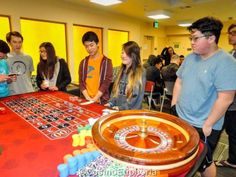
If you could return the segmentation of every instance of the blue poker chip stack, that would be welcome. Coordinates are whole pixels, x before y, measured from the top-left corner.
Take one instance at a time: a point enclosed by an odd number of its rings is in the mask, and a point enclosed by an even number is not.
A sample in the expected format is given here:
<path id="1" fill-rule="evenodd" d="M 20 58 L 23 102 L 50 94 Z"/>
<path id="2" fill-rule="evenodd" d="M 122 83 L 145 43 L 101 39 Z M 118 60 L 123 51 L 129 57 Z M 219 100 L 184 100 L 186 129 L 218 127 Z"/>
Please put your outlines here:
<path id="1" fill-rule="evenodd" d="M 60 174 L 60 177 L 68 177 L 70 175 L 75 175 L 77 171 L 82 169 L 88 165 L 90 163 L 98 158 L 102 154 L 99 151 L 95 150 L 96 151 L 87 152 L 83 154 L 79 154 L 73 157 L 70 157 L 68 160 L 68 164 L 59 164 L 57 168 Z"/>
<path id="2" fill-rule="evenodd" d="M 86 165 L 86 159 L 84 155 L 82 154 L 78 154 L 77 156 L 76 154 L 77 161 L 78 159 L 77 169 L 79 170 L 85 167 Z"/>
<path id="3" fill-rule="evenodd" d="M 101 153 L 99 151 L 95 150 L 96 151 L 91 151 L 93 152 L 92 155 L 94 159 L 94 160 L 98 158 L 100 155 L 101 157 Z"/>
<path id="4" fill-rule="evenodd" d="M 68 159 L 69 174 L 72 175 L 76 174 L 77 170 L 77 165 L 78 161 L 76 157 L 72 157 Z"/>
<path id="5" fill-rule="evenodd" d="M 94 158 L 92 154 L 94 153 L 92 152 L 87 152 L 84 154 L 86 159 L 87 164 L 94 160 Z"/>
<path id="6" fill-rule="evenodd" d="M 69 168 L 67 164 L 60 164 L 60 166 L 59 164 L 57 168 L 58 170 L 60 175 L 58 176 L 63 177 L 68 177 L 69 173 Z"/>
<path id="7" fill-rule="evenodd" d="M 87 152 L 83 154 L 78 154 L 76 157 L 78 161 L 78 166 L 77 166 L 79 170 L 81 169 L 93 161 L 98 158 L 101 154 L 99 151 L 90 151 L 92 152 Z"/>

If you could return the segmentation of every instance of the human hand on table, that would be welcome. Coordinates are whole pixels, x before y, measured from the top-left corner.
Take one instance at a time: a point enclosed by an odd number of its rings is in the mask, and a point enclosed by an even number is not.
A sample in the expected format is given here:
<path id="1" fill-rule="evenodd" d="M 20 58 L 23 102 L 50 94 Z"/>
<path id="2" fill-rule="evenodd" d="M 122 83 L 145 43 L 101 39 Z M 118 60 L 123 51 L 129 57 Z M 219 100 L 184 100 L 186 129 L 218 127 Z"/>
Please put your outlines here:
<path id="1" fill-rule="evenodd" d="M 46 85 L 42 83 L 40 86 L 42 90 L 45 90 L 49 87 L 47 86 Z"/>
<path id="2" fill-rule="evenodd" d="M 40 86 L 42 90 L 45 90 L 49 88 L 49 81 L 47 80 L 43 80 Z"/>
<path id="3" fill-rule="evenodd" d="M 91 97 L 87 95 L 86 97 L 85 95 L 85 99 L 89 101 L 92 101 L 92 98 Z"/>
<path id="4" fill-rule="evenodd" d="M 111 104 L 107 103 L 105 104 L 104 105 L 104 106 L 109 107 L 111 106 L 109 105 Z"/>
<path id="5" fill-rule="evenodd" d="M 59 90 L 57 86 L 51 86 L 50 85 L 49 90 L 54 91 L 58 91 Z"/>
<path id="6" fill-rule="evenodd" d="M 90 99 L 90 101 L 97 102 L 98 102 L 99 99 L 95 97 L 94 97 Z"/>
<path id="7" fill-rule="evenodd" d="M 117 106 L 113 106 L 112 109 L 114 110 L 118 110 L 119 112 L 119 107 Z"/>
<path id="8" fill-rule="evenodd" d="M 115 110 L 119 111 L 119 107 L 117 106 L 112 105 L 112 103 L 107 103 L 105 104 L 104 105 L 104 106 L 112 108 L 114 110 Z"/>

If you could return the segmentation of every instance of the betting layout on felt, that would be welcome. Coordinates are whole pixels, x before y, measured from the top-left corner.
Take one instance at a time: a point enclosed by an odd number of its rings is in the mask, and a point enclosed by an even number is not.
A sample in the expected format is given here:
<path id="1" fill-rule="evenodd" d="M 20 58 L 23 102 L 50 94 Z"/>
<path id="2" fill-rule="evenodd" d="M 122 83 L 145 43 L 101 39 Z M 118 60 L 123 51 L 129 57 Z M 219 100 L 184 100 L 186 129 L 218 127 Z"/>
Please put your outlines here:
<path id="1" fill-rule="evenodd" d="M 4 104 L 13 111 L 30 124 L 50 139 L 58 139 L 66 137 L 77 130 L 77 127 L 86 125 L 88 123 L 87 119 L 93 117 L 93 118 L 100 117 L 98 113 L 88 110 L 70 102 L 53 96 L 49 94 L 44 95 L 32 96 L 24 96 L 20 98 L 14 99 L 7 99 L 3 101 L 3 105 Z"/>

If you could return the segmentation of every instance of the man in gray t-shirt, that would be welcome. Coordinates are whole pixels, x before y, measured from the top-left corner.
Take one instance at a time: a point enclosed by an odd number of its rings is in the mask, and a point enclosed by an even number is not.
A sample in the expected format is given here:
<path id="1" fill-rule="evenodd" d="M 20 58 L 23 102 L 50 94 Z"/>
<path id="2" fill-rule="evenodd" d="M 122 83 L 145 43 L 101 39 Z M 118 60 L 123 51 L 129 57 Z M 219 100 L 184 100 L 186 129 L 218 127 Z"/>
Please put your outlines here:
<path id="1" fill-rule="evenodd" d="M 6 37 L 7 41 L 11 47 L 11 51 L 12 50 L 10 54 L 8 54 L 8 60 L 7 60 L 9 68 L 9 73 L 13 73 L 18 75 L 16 81 L 9 84 L 10 95 L 13 95 L 25 93 L 32 92 L 34 91 L 31 80 L 31 74 L 34 69 L 33 62 L 32 58 L 28 55 L 22 53 L 21 51 L 23 40 L 23 39 L 22 35 L 18 32 L 16 31 L 12 31 L 14 32 L 9 32 Z"/>

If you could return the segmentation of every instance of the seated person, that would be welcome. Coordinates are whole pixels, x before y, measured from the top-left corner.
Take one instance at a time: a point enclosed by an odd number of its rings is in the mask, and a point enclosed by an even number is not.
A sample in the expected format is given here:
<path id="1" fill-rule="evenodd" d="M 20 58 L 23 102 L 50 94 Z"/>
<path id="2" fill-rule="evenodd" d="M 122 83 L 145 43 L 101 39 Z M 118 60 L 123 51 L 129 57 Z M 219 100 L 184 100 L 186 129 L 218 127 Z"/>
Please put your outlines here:
<path id="1" fill-rule="evenodd" d="M 159 54 L 156 58 L 152 59 L 151 66 L 149 66 L 146 70 L 146 79 L 147 81 L 151 81 L 155 82 L 155 85 L 154 92 L 160 92 L 162 95 L 164 87 L 163 86 L 163 82 L 162 77 L 160 72 L 162 65 L 162 60 L 160 55 Z"/>
<path id="2" fill-rule="evenodd" d="M 143 66 L 145 69 L 149 67 L 150 65 L 151 67 L 151 62 L 155 57 L 156 59 L 156 56 L 152 54 L 150 55 L 149 56 L 147 60 L 143 65 Z"/>
<path id="3" fill-rule="evenodd" d="M 183 63 L 185 58 L 184 55 L 180 55 L 179 58 L 180 58 L 180 62 L 179 66 Z"/>
<path id="4" fill-rule="evenodd" d="M 168 65 L 162 68 L 161 73 L 164 81 L 170 81 L 175 82 L 175 81 L 177 77 L 176 73 L 179 67 L 180 61 L 180 59 L 178 55 L 173 55 L 171 58 L 171 63 Z"/>
<path id="5" fill-rule="evenodd" d="M 40 45 L 39 50 L 40 48 L 40 61 L 37 67 L 37 73 L 36 80 L 37 84 L 41 91 L 42 90 L 48 90 L 55 91 L 59 90 L 62 91 L 66 91 L 66 86 L 71 82 L 71 78 L 67 63 L 66 63 L 64 59 L 60 58 L 57 57 L 55 51 L 54 46 L 49 42 L 45 42 Z"/>
<path id="6" fill-rule="evenodd" d="M 173 55 L 171 59 L 171 63 L 168 65 L 162 68 L 161 72 L 163 79 L 165 83 L 165 88 L 166 86 L 167 90 L 166 96 L 170 99 L 172 99 L 172 98 L 174 83 L 177 78 L 177 77 L 176 73 L 179 68 L 180 63 L 180 59 L 178 55 Z"/>
<path id="7" fill-rule="evenodd" d="M 121 68 L 119 71 L 118 76 L 114 84 L 111 97 L 107 104 L 104 105 L 112 108 L 116 110 L 122 110 L 141 109 L 142 107 L 142 102 L 144 94 L 145 85 L 146 81 L 145 70 L 144 71 L 141 64 L 140 53 L 140 48 L 137 44 L 137 43 L 133 41 L 130 41 L 124 44 L 123 43 L 122 55 L 121 53 L 122 63 Z"/>

